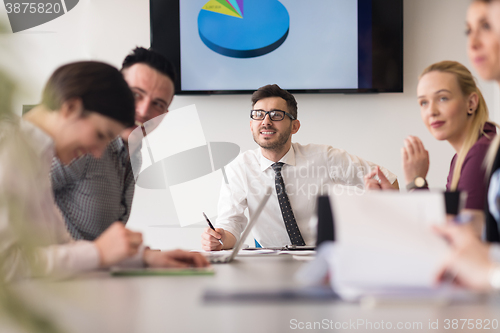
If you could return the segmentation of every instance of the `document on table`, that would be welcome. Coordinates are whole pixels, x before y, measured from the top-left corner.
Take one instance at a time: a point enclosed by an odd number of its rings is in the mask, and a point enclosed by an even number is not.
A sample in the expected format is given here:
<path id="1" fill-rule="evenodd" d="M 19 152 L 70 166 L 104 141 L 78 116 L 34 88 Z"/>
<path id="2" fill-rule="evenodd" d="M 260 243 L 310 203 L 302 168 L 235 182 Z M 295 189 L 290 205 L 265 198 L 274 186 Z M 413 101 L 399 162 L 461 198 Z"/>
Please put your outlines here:
<path id="1" fill-rule="evenodd" d="M 278 252 L 277 250 L 267 249 L 263 249 L 257 250 L 259 249 L 254 249 L 250 250 L 242 249 L 238 254 L 237 256 L 249 256 L 262 255 L 277 254 Z"/>
<path id="2" fill-rule="evenodd" d="M 332 271 L 332 287 L 345 298 L 356 298 L 370 291 L 409 288 L 431 288 L 435 286 L 437 273 L 448 251 L 448 247 L 445 241 L 432 232 L 431 225 L 445 223 L 445 210 L 444 197 L 442 193 L 423 191 L 417 193 L 371 192 L 358 196 L 335 196 L 331 198 L 336 234 L 336 240 L 329 260 Z"/>
<path id="3" fill-rule="evenodd" d="M 287 254 L 297 256 L 314 256 L 316 253 L 316 251 L 306 250 L 282 250 L 277 253 L 282 254 Z"/>

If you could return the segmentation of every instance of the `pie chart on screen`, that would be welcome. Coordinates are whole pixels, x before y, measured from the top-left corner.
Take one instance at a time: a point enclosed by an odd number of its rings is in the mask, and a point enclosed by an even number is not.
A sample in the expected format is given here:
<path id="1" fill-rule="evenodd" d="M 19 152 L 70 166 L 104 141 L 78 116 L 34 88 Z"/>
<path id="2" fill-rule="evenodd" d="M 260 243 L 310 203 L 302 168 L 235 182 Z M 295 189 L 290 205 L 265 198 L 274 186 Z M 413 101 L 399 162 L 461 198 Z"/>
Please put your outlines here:
<path id="1" fill-rule="evenodd" d="M 211 50 L 222 55 L 235 58 L 250 58 L 265 55 L 279 48 L 286 41 L 289 31 L 290 19 L 287 9 L 277 0 L 210 0 L 201 8 L 198 18 L 198 29 L 201 40 Z"/>

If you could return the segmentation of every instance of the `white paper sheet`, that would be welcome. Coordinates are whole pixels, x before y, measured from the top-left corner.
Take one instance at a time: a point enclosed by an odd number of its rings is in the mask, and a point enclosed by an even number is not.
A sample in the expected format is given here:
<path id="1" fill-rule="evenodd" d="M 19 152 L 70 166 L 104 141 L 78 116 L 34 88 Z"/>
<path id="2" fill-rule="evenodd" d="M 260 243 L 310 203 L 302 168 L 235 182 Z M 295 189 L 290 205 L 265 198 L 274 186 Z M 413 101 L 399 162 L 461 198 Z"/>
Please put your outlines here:
<path id="1" fill-rule="evenodd" d="M 397 288 L 434 287 L 437 273 L 448 250 L 446 242 L 432 232 L 431 225 L 445 222 L 445 207 L 443 194 L 425 191 L 416 193 L 369 192 L 361 196 L 332 196 L 331 201 L 334 215 L 336 243 L 330 257 L 332 272 L 332 285 L 337 292 L 347 298 L 355 298 L 370 290 Z"/>

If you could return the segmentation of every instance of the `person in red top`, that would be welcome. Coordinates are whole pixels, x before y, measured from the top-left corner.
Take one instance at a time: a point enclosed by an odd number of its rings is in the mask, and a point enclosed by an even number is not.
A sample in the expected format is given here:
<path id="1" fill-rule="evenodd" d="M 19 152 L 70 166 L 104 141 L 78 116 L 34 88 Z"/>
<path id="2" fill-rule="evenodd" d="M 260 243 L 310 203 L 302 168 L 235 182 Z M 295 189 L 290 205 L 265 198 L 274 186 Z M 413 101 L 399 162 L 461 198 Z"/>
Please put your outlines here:
<path id="1" fill-rule="evenodd" d="M 490 201 L 491 195 L 495 198 L 498 193 L 498 186 L 493 186 L 493 178 L 497 177 L 497 172 L 499 167 L 500 153 L 499 147 L 500 137 L 497 137 L 492 144 L 486 160 L 489 169 L 488 173 L 491 180 L 485 209 L 486 221 L 486 229 L 485 236 L 487 243 L 482 242 L 472 234 L 468 225 L 456 225 L 450 224 L 437 228 L 437 232 L 449 242 L 452 252 L 443 265 L 438 278 L 449 276 L 454 276 L 455 283 L 466 288 L 483 291 L 500 290 L 500 240 L 498 222 L 493 215 L 494 210 L 498 212 L 498 205 L 496 200 Z M 500 84 L 500 0 L 476 0 L 469 7 L 467 14 L 468 53 L 471 61 L 481 77 L 486 80 L 494 80 Z"/>
<path id="2" fill-rule="evenodd" d="M 494 124 L 488 122 L 484 124 L 483 130 L 478 139 L 470 149 L 464 159 L 461 170 L 461 174 L 456 187 L 459 190 L 467 191 L 468 196 L 465 207 L 467 209 L 474 209 L 481 210 L 484 208 L 486 197 L 486 169 L 484 165 L 484 159 L 488 151 L 493 138 L 496 134 L 496 128 Z M 454 172 L 457 161 L 458 154 L 455 154 L 451 162 L 450 171 L 447 179 L 447 183 L 446 187 L 449 192 L 452 188 L 452 185 Z"/>
<path id="3" fill-rule="evenodd" d="M 451 61 L 442 61 L 426 68 L 420 76 L 417 93 L 423 121 L 430 133 L 438 140 L 447 140 L 454 149 L 456 153 L 452 160 L 446 188 L 450 191 L 464 191 L 468 193 L 466 209 L 483 210 L 486 190 L 485 171 L 482 165 L 492 139 L 496 133 L 495 126 L 489 122 L 488 110 L 484 99 L 470 71 L 464 66 L 457 62 Z M 408 189 L 419 187 L 413 182 L 419 177 L 425 178 L 429 167 L 429 157 L 420 140 L 415 137 L 408 137 L 405 142 L 403 150 L 403 166 Z"/>
<path id="4" fill-rule="evenodd" d="M 446 190 L 451 191 L 464 191 L 468 194 L 465 207 L 474 217 L 474 221 L 477 221 L 476 230 L 478 234 L 482 233 L 484 217 L 482 209 L 486 198 L 487 186 L 483 162 L 491 142 L 496 133 L 495 125 L 489 121 L 488 110 L 484 99 L 470 71 L 460 63 L 453 61 L 443 61 L 431 65 L 424 70 L 420 76 L 417 91 L 417 96 L 421 111 L 422 120 L 431 134 L 438 140 L 447 140 L 456 152 L 452 160 Z M 402 149 L 402 160 L 407 189 L 411 190 L 429 188 L 425 178 L 429 169 L 429 155 L 420 139 L 414 136 L 410 136 L 405 139 L 405 145 Z M 378 188 L 389 189 L 383 175 L 376 169 L 365 177 L 366 187 L 370 189 Z M 373 179 L 374 174 L 379 176 L 380 183 Z"/>
<path id="5" fill-rule="evenodd" d="M 485 186 L 485 192 L 488 188 L 488 197 L 484 196 L 486 223 L 485 237 L 487 242 L 483 242 L 479 239 L 469 223 L 457 224 L 451 221 L 444 225 L 434 227 L 436 232 L 448 241 L 451 251 L 449 255 L 442 265 L 437 276 L 437 281 L 446 280 L 452 277 L 455 284 L 470 289 L 482 291 L 500 290 L 500 241 L 498 223 L 492 214 L 499 209 L 496 201 L 491 202 L 491 193 L 495 197 L 499 189 L 491 184 Z M 475 0 L 469 7 L 466 18 L 468 42 L 468 55 L 475 68 L 481 77 L 486 80 L 494 80 L 500 83 L 500 0 Z M 488 178 L 495 178 L 495 172 L 500 166 L 500 137 L 496 137 L 492 143 L 487 137 L 491 136 L 489 130 L 493 130 L 492 124 L 486 122 L 479 137 L 471 146 L 462 163 L 460 179 L 455 183 L 458 157 L 454 157 L 447 186 L 469 186 L 474 179 L 465 175 L 476 172 L 482 177 L 485 173 L 483 166 L 488 165 Z M 491 146 L 489 152 L 485 155 L 486 146 Z M 484 163 L 479 157 L 487 155 Z"/>

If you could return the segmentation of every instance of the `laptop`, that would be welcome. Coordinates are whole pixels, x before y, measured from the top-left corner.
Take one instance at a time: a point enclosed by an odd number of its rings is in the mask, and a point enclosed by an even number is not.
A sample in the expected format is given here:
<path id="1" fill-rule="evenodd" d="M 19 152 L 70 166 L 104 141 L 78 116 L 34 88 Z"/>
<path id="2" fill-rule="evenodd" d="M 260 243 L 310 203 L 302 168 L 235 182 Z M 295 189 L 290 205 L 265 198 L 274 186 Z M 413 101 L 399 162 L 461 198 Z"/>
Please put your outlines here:
<path id="1" fill-rule="evenodd" d="M 204 253 L 205 257 L 212 263 L 228 263 L 234 260 L 234 259 L 243 246 L 246 239 L 249 235 L 252 229 L 255 225 L 270 196 L 272 193 L 272 189 L 270 186 L 266 191 L 266 192 L 255 212 L 248 223 L 241 236 L 234 246 L 233 251 L 215 251 Z"/>

